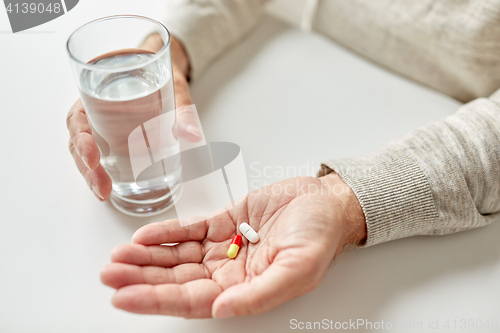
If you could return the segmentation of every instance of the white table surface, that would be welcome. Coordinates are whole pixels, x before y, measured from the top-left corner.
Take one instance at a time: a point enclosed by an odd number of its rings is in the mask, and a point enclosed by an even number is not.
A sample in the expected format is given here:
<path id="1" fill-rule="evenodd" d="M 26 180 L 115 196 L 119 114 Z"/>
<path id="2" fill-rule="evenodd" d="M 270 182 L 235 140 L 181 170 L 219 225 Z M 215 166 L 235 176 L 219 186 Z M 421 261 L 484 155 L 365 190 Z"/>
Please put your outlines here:
<path id="1" fill-rule="evenodd" d="M 500 329 L 464 330 L 442 328 L 447 320 L 490 320 L 500 320 L 500 224 L 444 237 L 414 237 L 344 254 L 316 290 L 262 315 L 224 320 L 188 320 L 180 318 L 131 314 L 114 308 L 110 302 L 113 290 L 100 283 L 99 270 L 109 261 L 109 253 L 116 245 L 128 242 L 136 229 L 150 222 L 176 217 L 174 210 L 153 218 L 132 218 L 119 213 L 110 204 L 97 201 L 77 171 L 68 152 L 65 115 L 78 94 L 63 45 L 71 31 L 89 20 L 108 15 L 130 13 L 159 18 L 158 0 L 146 2 L 86 0 L 62 17 L 24 33 L 10 34 L 6 17 L 0 8 L 0 103 L 2 114 L 0 125 L 1 176 L 0 200 L 2 210 L 0 240 L 0 332 L 271 332 L 288 332 L 291 318 L 305 322 L 326 319 L 340 322 L 359 319 L 397 323 L 422 323 L 422 329 L 401 329 L 397 332 L 435 332 L 428 323 L 438 321 L 442 332 L 496 332 Z M 303 33 L 269 16 L 247 39 L 214 64 L 191 88 L 207 138 L 213 141 L 229 141 L 241 145 L 251 188 L 295 175 L 279 174 L 283 170 L 302 167 L 301 174 L 313 174 L 321 160 L 367 153 L 419 126 L 453 113 L 460 103 L 371 64 L 321 36 Z"/>

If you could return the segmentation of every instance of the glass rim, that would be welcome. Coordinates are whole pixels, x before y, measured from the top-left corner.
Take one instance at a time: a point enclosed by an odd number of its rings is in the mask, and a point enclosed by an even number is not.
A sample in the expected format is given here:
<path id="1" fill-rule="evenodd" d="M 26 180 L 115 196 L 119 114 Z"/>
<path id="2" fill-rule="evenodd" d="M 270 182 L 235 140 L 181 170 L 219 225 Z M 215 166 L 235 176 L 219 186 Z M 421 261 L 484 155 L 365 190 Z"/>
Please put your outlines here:
<path id="1" fill-rule="evenodd" d="M 71 60 L 77 63 L 84 68 L 90 70 L 97 70 L 107 72 L 115 72 L 131 70 L 151 64 L 159 59 L 168 51 L 170 44 L 170 34 L 167 28 L 159 21 L 144 16 L 134 15 L 112 15 L 93 20 L 84 24 L 75 30 L 69 37 L 66 43 L 66 49 Z M 145 62 L 137 65 L 117 68 L 111 68 L 96 64 L 92 65 L 82 61 L 75 56 L 70 50 L 70 42 L 75 35 L 79 32 L 91 25 L 105 21 L 116 19 L 125 19 L 138 19 L 151 22 L 159 26 L 166 33 L 167 41 L 159 51 L 155 53 L 152 58 Z"/>

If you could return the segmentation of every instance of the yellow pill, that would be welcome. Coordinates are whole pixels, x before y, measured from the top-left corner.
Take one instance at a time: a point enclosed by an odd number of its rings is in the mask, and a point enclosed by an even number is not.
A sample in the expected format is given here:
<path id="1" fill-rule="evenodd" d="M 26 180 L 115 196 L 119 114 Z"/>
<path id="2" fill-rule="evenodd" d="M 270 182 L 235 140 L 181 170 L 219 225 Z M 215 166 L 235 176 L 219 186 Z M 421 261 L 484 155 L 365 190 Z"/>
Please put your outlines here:
<path id="1" fill-rule="evenodd" d="M 236 257 L 238 253 L 242 241 L 242 237 L 239 235 L 235 235 L 232 240 L 227 253 L 228 257 L 232 259 Z"/>

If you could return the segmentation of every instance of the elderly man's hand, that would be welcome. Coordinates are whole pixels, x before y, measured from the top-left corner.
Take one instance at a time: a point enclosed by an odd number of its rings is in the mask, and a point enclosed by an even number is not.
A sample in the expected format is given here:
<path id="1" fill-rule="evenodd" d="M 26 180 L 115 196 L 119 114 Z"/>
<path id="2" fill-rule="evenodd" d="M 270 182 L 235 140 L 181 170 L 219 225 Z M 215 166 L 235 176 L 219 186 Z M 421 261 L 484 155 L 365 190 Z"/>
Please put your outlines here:
<path id="1" fill-rule="evenodd" d="M 105 200 L 109 197 L 112 187 L 112 183 L 110 178 L 100 163 L 100 152 L 92 135 L 91 127 L 88 122 L 85 109 L 80 99 L 78 99 L 70 110 L 67 116 L 67 125 L 70 137 L 69 144 L 69 148 L 78 169 L 86 180 L 88 185 L 94 192 L 98 199 Z M 171 47 L 176 110 L 177 110 L 175 131 L 177 136 L 182 139 L 191 142 L 196 142 L 202 139 L 201 131 L 199 130 L 197 120 L 192 108 L 182 108 L 192 104 L 187 78 L 189 73 L 189 60 L 185 51 L 182 45 L 175 37 L 171 37 Z M 163 41 L 159 34 L 152 34 L 146 38 L 141 47 L 143 49 L 156 52 L 163 47 Z"/>
<path id="2" fill-rule="evenodd" d="M 172 315 L 190 318 L 201 318 L 213 316 L 217 318 L 261 313 L 291 299 L 313 290 L 320 282 L 334 259 L 347 245 L 358 243 L 366 237 L 364 216 L 358 201 L 349 187 L 334 173 L 321 178 L 301 177 L 280 182 L 253 192 L 234 208 L 211 219 L 184 227 L 180 226 L 178 220 L 169 220 L 148 225 L 138 230 L 133 237 L 133 243 L 119 246 L 114 249 L 111 256 L 112 262 L 103 268 L 101 275 L 102 282 L 117 290 L 113 298 L 113 304 L 118 308 L 135 313 Z M 227 250 L 241 223 L 248 223 L 259 233 L 260 241 L 253 244 L 244 239 L 236 259 L 228 259 Z M 179 243 L 172 246 L 163 243 Z"/>

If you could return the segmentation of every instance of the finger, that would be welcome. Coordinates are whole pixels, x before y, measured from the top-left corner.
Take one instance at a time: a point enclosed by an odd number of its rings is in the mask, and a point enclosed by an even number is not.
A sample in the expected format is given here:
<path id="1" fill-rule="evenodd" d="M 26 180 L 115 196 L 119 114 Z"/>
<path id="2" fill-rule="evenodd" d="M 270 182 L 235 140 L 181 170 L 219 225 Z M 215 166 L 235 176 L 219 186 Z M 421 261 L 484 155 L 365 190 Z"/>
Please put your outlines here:
<path id="1" fill-rule="evenodd" d="M 137 230 L 132 237 L 132 242 L 135 243 L 145 245 L 158 245 L 166 243 L 173 243 L 191 241 L 201 241 L 206 237 L 208 225 L 207 225 L 206 221 L 196 223 L 186 226 L 181 226 L 178 220 L 166 220 L 166 221 L 149 224 Z"/>
<path id="2" fill-rule="evenodd" d="M 235 285 L 227 289 L 220 294 L 214 302 L 212 309 L 213 317 L 218 318 L 262 313 L 302 294 L 312 290 L 318 285 L 322 275 L 320 272 L 325 271 L 316 265 L 313 257 L 309 261 L 290 253 L 285 260 L 276 259 L 262 274 L 257 276 L 250 281 Z"/>
<path id="3" fill-rule="evenodd" d="M 83 105 L 80 99 L 75 102 L 75 103 L 70 110 L 67 117 L 67 125 L 70 135 L 70 140 L 75 147 L 78 156 L 77 158 L 82 160 L 85 166 L 91 170 L 97 168 L 100 162 L 100 152 L 91 134 L 91 129 L 88 122 Z"/>
<path id="4" fill-rule="evenodd" d="M 201 263 L 203 257 L 203 253 L 201 243 L 192 241 L 194 242 L 186 242 L 173 246 L 147 246 L 136 244 L 125 244 L 115 247 L 111 254 L 111 261 L 143 266 L 147 265 L 149 266 L 170 267 L 186 263 Z"/>
<path id="5" fill-rule="evenodd" d="M 179 71 L 174 71 L 174 85 L 176 105 L 176 121 L 173 129 L 174 131 L 174 135 L 179 138 L 191 142 L 199 142 L 203 137 L 200 127 L 196 111 L 191 98 L 188 82 Z"/>
<path id="6" fill-rule="evenodd" d="M 140 285 L 134 285 L 121 288 L 114 295 L 112 301 L 115 307 L 131 312 L 146 314 L 159 314 L 186 317 L 187 318 L 207 318 L 211 316 L 211 306 L 214 300 L 222 291 L 221 287 L 214 281 L 210 279 L 199 279 L 184 284 Z"/>
<path id="7" fill-rule="evenodd" d="M 174 66 L 173 71 L 174 80 L 175 100 L 176 108 L 180 108 L 191 105 L 193 104 L 189 88 L 189 84 L 183 74 Z"/>
<path id="8" fill-rule="evenodd" d="M 120 288 L 128 285 L 139 284 L 149 284 L 153 285 L 169 283 L 179 284 L 194 280 L 210 278 L 210 274 L 202 264 L 198 264 L 192 263 L 184 264 L 170 268 L 151 266 L 139 266 L 121 263 L 110 263 L 101 270 L 101 280 L 104 284 L 113 288 Z"/>
<path id="9" fill-rule="evenodd" d="M 155 32 L 147 36 L 140 46 L 140 48 L 146 50 L 150 51 L 154 53 L 158 52 L 163 46 L 164 45 L 163 40 L 159 33 Z"/>
<path id="10" fill-rule="evenodd" d="M 69 148 L 72 155 L 74 159 L 78 169 L 83 176 L 86 180 L 88 185 L 95 194 L 100 200 L 106 200 L 109 196 L 111 192 L 112 188 L 112 184 L 111 180 L 109 176 L 102 166 L 99 163 L 98 167 L 93 170 L 91 170 L 84 165 L 83 161 L 79 159 L 74 146 L 70 140 Z"/>

